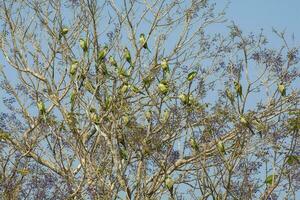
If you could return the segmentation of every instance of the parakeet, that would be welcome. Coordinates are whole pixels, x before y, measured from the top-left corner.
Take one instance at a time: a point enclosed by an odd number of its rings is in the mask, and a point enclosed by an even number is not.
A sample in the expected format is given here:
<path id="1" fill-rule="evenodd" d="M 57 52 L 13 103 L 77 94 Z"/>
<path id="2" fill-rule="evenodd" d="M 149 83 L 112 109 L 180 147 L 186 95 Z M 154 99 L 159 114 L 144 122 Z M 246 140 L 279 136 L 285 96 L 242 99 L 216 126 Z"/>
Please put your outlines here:
<path id="1" fill-rule="evenodd" d="M 89 112 L 89 116 L 92 122 L 97 123 L 99 123 L 100 118 L 99 117 L 97 113 L 95 108 L 90 108 Z"/>
<path id="2" fill-rule="evenodd" d="M 128 77 L 129 76 L 127 71 L 124 69 L 120 67 L 120 68 L 117 69 L 118 76 L 122 79 L 124 79 Z"/>
<path id="3" fill-rule="evenodd" d="M 173 188 L 174 184 L 174 183 L 173 179 L 169 176 L 165 179 L 165 183 L 168 190 L 171 190 Z"/>
<path id="4" fill-rule="evenodd" d="M 59 40 L 68 33 L 69 29 L 68 31 L 68 28 L 64 27 L 66 28 L 62 28 L 60 31 L 59 36 Z"/>
<path id="5" fill-rule="evenodd" d="M 80 38 L 79 41 L 81 49 L 82 47 L 83 52 L 87 52 L 88 48 L 88 43 L 87 39 Z"/>
<path id="6" fill-rule="evenodd" d="M 217 148 L 220 153 L 225 154 L 226 150 L 225 152 L 225 148 L 223 143 L 220 139 L 217 143 Z"/>
<path id="7" fill-rule="evenodd" d="M 117 63 L 114 57 L 112 55 L 110 56 L 109 57 L 109 62 L 112 66 L 117 67 Z"/>
<path id="8" fill-rule="evenodd" d="M 87 79 L 85 79 L 83 83 L 84 88 L 92 94 L 94 94 L 95 90 L 95 88 L 91 82 Z"/>
<path id="9" fill-rule="evenodd" d="M 121 159 L 126 160 L 128 160 L 128 151 L 127 153 L 126 149 L 120 148 L 120 155 Z"/>
<path id="10" fill-rule="evenodd" d="M 144 48 L 148 50 L 150 52 L 151 52 L 149 48 L 148 47 L 147 42 L 145 36 L 145 35 L 146 34 L 142 33 L 141 32 L 139 40 L 141 44 L 143 47 Z"/>
<path id="11" fill-rule="evenodd" d="M 187 77 L 187 80 L 190 81 L 191 81 L 196 77 L 197 73 L 198 72 L 192 71 L 194 72 L 189 73 Z"/>
<path id="12" fill-rule="evenodd" d="M 194 139 L 196 138 L 191 138 L 189 141 L 190 145 L 193 150 L 198 151 L 199 149 L 199 147 L 196 140 Z"/>
<path id="13" fill-rule="evenodd" d="M 69 72 L 72 77 L 74 77 L 75 73 L 76 74 L 78 67 L 78 61 L 73 61 L 70 67 L 70 71 Z"/>
<path id="14" fill-rule="evenodd" d="M 144 87 L 149 88 L 151 84 L 154 79 L 153 76 L 149 75 L 144 78 L 143 79 L 143 83 Z"/>
<path id="15" fill-rule="evenodd" d="M 249 124 L 245 117 L 241 116 L 240 118 L 240 122 L 244 125 L 248 125 Z"/>
<path id="16" fill-rule="evenodd" d="M 108 47 L 106 44 L 103 48 L 103 50 L 102 48 L 98 54 L 98 59 L 99 61 L 103 61 L 103 60 L 107 54 L 108 52 Z"/>
<path id="17" fill-rule="evenodd" d="M 177 97 L 180 99 L 183 104 L 187 104 L 188 102 L 188 98 L 186 94 L 181 94 Z"/>
<path id="18" fill-rule="evenodd" d="M 127 47 L 125 47 L 124 50 L 124 57 L 129 64 L 131 65 L 132 63 L 131 64 L 132 59 L 131 61 L 131 55 Z"/>
<path id="19" fill-rule="evenodd" d="M 278 86 L 278 90 L 282 96 L 286 96 L 286 89 L 284 84 L 282 83 L 281 82 Z"/>
<path id="20" fill-rule="evenodd" d="M 170 71 L 169 68 L 168 60 L 165 58 L 163 58 L 161 62 L 161 68 L 162 68 L 164 72 L 169 72 Z"/>
<path id="21" fill-rule="evenodd" d="M 73 90 L 70 95 L 70 97 L 71 109 L 75 108 L 74 107 L 77 95 L 77 92 L 74 90 Z"/>
<path id="22" fill-rule="evenodd" d="M 242 125 L 246 127 L 250 130 L 253 135 L 256 133 L 254 132 L 251 124 L 251 120 L 250 120 L 248 116 L 248 118 L 244 116 L 241 116 L 240 119 L 240 123 L 241 121 Z"/>
<path id="23" fill-rule="evenodd" d="M 160 93 L 165 94 L 167 94 L 169 90 L 169 88 L 167 84 L 162 82 L 158 84 L 158 88 Z"/>
<path id="24" fill-rule="evenodd" d="M 128 84 L 124 84 L 121 88 L 121 90 L 120 90 L 122 94 L 124 94 L 128 91 L 129 87 L 129 85 Z"/>
<path id="25" fill-rule="evenodd" d="M 165 183 L 165 184 L 167 188 L 171 194 L 172 196 L 173 194 L 173 189 L 174 183 L 173 179 L 169 176 L 167 178 L 166 176 Z"/>
<path id="26" fill-rule="evenodd" d="M 43 101 L 39 101 L 38 103 L 37 101 L 37 106 L 40 114 L 43 115 L 47 112 L 46 111 L 45 105 Z"/>
<path id="27" fill-rule="evenodd" d="M 225 91 L 225 93 L 228 99 L 229 99 L 232 105 L 234 102 L 234 97 L 230 90 L 227 88 Z"/>
<path id="28" fill-rule="evenodd" d="M 152 118 L 152 112 L 149 110 L 144 113 L 144 114 L 147 120 L 150 121 Z"/>
<path id="29" fill-rule="evenodd" d="M 242 87 L 239 82 L 235 81 L 234 82 L 234 87 L 238 96 L 242 97 Z"/>

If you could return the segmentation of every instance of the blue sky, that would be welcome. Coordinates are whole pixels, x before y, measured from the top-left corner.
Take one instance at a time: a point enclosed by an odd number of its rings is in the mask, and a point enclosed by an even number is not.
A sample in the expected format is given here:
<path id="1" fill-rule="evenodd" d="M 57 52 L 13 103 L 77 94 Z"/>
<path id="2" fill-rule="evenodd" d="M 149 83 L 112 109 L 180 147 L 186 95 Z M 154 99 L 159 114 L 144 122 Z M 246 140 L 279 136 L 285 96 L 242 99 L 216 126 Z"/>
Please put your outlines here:
<path id="1" fill-rule="evenodd" d="M 271 42 L 276 39 L 272 33 L 272 27 L 281 30 L 286 29 L 287 36 L 291 36 L 294 32 L 295 36 L 295 40 L 299 45 L 300 37 L 300 25 L 299 21 L 300 17 L 300 0 L 231 0 L 227 13 L 228 19 L 232 20 L 241 27 L 241 29 L 247 32 L 258 32 L 262 27 L 265 31 L 266 35 L 270 37 Z"/>

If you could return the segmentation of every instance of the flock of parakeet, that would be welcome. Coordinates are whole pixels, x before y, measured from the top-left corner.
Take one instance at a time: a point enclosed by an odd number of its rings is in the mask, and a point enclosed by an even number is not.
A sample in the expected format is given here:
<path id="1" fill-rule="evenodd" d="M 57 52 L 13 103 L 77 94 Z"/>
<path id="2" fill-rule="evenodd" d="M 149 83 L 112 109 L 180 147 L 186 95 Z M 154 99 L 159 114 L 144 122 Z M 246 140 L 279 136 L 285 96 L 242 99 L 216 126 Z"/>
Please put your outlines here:
<path id="1" fill-rule="evenodd" d="M 242 86 L 239 81 L 234 81 L 233 85 L 236 95 L 236 97 L 227 87 L 225 90 L 225 95 L 233 105 L 237 96 L 237 98 L 243 99 L 243 91 Z M 255 118 L 250 120 L 245 116 L 240 116 L 240 123 L 245 126 L 251 128 L 253 124 L 258 130 L 263 129 L 261 122 Z M 114 57 L 111 54 L 108 59 L 108 62 L 118 70 L 118 74 L 122 80 L 130 75 L 122 68 L 117 68 L 118 64 Z M 161 94 L 166 95 L 169 91 L 169 86 L 168 81 L 162 80 L 157 84 L 158 90 Z M 188 106 L 192 105 L 192 95 L 183 93 L 178 96 L 178 98 L 183 104 Z M 98 62 L 100 63 L 104 61 L 109 51 L 109 47 L 106 45 L 98 52 Z M 69 71 L 70 76 L 73 80 L 78 70 L 79 61 L 73 60 L 71 64 Z M 133 67 L 132 58 L 129 49 L 125 46 L 123 53 L 123 57 L 130 66 Z M 169 176 L 165 176 L 165 185 L 172 195 L 173 190 L 174 180 Z M 121 88 L 121 93 L 125 93 L 129 88 L 138 93 L 142 93 L 136 86 L 124 83 Z M 37 103 L 37 107 L 41 116 L 45 117 L 47 110 L 44 102 L 40 100 Z M 169 63 L 167 58 L 162 58 L 160 65 L 164 73 L 170 73 Z M 87 54 L 89 45 L 87 39 L 79 38 L 79 44 L 83 52 Z M 95 109 L 91 108 L 89 111 L 89 117 L 96 125 L 99 121 L 99 117 L 97 114 Z M 139 39 L 142 48 L 146 49 L 151 53 L 147 43 L 147 39 L 144 33 L 141 33 Z M 199 152 L 199 147 L 196 140 L 193 136 L 189 141 L 190 146 L 195 152 Z M 223 142 L 220 140 L 216 142 L 217 150 L 224 155 L 226 151 Z M 286 96 L 286 88 L 282 81 L 278 86 L 277 89 L 281 96 Z M 185 79 L 191 83 L 197 75 L 197 72 L 193 71 L 187 75 L 189 76 Z M 70 31 L 66 28 L 62 28 L 59 34 L 59 39 L 62 39 Z M 71 92 L 71 108 L 72 108 L 76 98 L 76 92 Z M 121 158 L 127 160 L 128 156 L 124 150 L 120 152 Z M 151 111 L 145 112 L 146 120 L 150 120 L 152 115 Z M 87 81 L 84 86 L 89 90 L 93 90 L 93 86 Z M 153 77 L 149 77 L 144 80 L 145 84 L 150 83 L 153 79 Z M 123 120 L 126 124 L 129 120 L 128 116 L 125 116 Z"/>

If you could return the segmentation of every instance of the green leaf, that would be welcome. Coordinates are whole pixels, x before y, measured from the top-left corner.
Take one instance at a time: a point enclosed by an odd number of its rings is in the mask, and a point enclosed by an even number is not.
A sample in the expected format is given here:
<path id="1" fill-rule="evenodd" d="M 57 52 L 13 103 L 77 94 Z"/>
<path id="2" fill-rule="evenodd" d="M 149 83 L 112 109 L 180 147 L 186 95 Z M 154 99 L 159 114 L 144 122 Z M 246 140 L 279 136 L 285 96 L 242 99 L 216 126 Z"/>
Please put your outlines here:
<path id="1" fill-rule="evenodd" d="M 187 79 L 189 81 L 191 81 L 196 77 L 197 73 L 198 72 L 192 71 L 194 72 L 189 73 Z"/>

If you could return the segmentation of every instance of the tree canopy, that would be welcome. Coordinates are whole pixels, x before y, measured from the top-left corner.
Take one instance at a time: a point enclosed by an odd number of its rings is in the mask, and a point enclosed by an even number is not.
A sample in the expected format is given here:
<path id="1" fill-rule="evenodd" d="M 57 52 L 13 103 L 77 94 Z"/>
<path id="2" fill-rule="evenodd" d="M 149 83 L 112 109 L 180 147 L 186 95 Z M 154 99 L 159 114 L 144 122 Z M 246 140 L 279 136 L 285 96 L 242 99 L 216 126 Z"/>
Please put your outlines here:
<path id="1" fill-rule="evenodd" d="M 299 46 L 290 46 L 283 31 L 273 30 L 283 44 L 277 49 L 272 47 L 263 32 L 245 33 L 233 22 L 226 21 L 225 6 L 213 0 L 156 0 L 152 1 L 132 0 L 47 0 L 1 0 L 0 5 L 0 82 L 2 103 L 0 117 L 0 192 L 4 199 L 135 199 L 139 200 L 172 199 L 211 199 L 215 200 L 236 199 L 296 199 L 300 184 L 300 155 L 299 130 L 300 126 L 299 93 Z M 226 33 L 212 32 L 210 27 L 222 27 Z"/>

